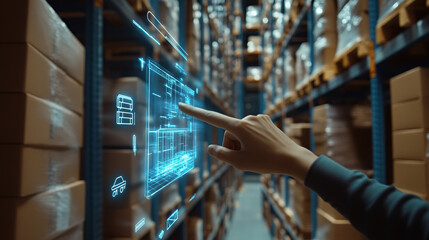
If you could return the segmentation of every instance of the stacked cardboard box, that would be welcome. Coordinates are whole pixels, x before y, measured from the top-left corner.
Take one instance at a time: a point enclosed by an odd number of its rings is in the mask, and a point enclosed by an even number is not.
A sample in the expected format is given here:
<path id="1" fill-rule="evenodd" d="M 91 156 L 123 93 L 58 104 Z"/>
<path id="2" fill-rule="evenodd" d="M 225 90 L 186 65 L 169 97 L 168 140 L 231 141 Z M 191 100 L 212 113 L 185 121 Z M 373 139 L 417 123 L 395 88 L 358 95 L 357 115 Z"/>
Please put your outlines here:
<path id="1" fill-rule="evenodd" d="M 298 227 L 301 232 L 311 232 L 311 197 L 310 190 L 303 184 L 299 182 L 294 179 L 289 179 L 290 207 L 293 213 L 292 219 L 294 224 Z"/>
<path id="2" fill-rule="evenodd" d="M 310 69 L 312 64 L 310 58 L 310 48 L 308 42 L 303 42 L 299 47 L 296 52 L 295 72 L 296 80 L 296 88 L 298 89 L 302 87 L 306 82 L 310 74 Z"/>
<path id="3" fill-rule="evenodd" d="M 3 239 L 53 239 L 84 222 L 85 194 L 85 183 L 80 180 L 80 150 L 82 146 L 83 118 L 84 47 L 73 35 L 50 6 L 43 0 L 33 1 L 4 1 L 0 3 L 0 31 L 7 33 L 0 36 L 0 72 L 3 81 L 0 90 L 0 99 L 3 103 L 2 116 L 0 123 L 0 207 L 0 227 Z"/>
<path id="4" fill-rule="evenodd" d="M 202 218 L 189 216 L 189 217 L 186 218 L 186 227 L 187 225 L 186 232 L 187 230 L 187 235 L 186 239 L 193 240 L 202 240 L 204 239 L 203 230 L 203 220 L 201 219 Z"/>
<path id="5" fill-rule="evenodd" d="M 124 77 L 117 79 L 105 79 L 104 83 L 103 104 L 103 144 L 104 148 L 103 153 L 103 179 L 106 186 L 104 193 L 104 234 L 106 238 L 137 238 L 141 237 L 150 229 L 153 224 L 151 220 L 151 202 L 144 195 L 144 175 L 141 173 L 145 171 L 144 161 L 145 159 L 145 119 L 146 92 L 145 85 L 142 80 L 136 77 Z M 121 125 L 117 123 L 117 98 L 120 94 L 130 97 L 133 101 L 133 105 L 134 123 L 130 125 Z M 133 149 L 133 135 L 136 135 L 136 150 Z M 114 188 L 123 182 L 123 188 Z"/>
<path id="6" fill-rule="evenodd" d="M 290 124 L 288 129 L 286 133 L 291 139 L 299 145 L 306 148 L 310 148 L 310 136 L 311 124 L 307 123 L 292 123 L 294 124 Z"/>
<path id="7" fill-rule="evenodd" d="M 337 45 L 337 39 L 336 18 L 336 0 L 315 0 L 313 4 L 313 9 L 315 26 L 313 31 L 314 41 L 314 54 L 315 58 L 314 63 L 313 72 L 316 72 L 323 67 L 327 65 L 332 65 L 335 56 Z"/>
<path id="8" fill-rule="evenodd" d="M 317 239 L 331 239 L 335 240 L 346 239 L 366 239 L 363 235 L 354 228 L 349 221 L 328 203 L 319 197 L 318 202 L 317 217 L 318 221 L 317 234 Z"/>
<path id="9" fill-rule="evenodd" d="M 333 105 L 327 104 L 315 107 L 313 113 L 313 129 L 315 144 L 315 153 L 319 155 L 323 154 L 331 158 L 335 161 L 350 169 L 359 169 L 363 170 L 372 168 L 371 129 L 371 110 L 369 105 Z"/>
<path id="10" fill-rule="evenodd" d="M 426 200 L 429 200 L 429 176 L 428 147 L 429 117 L 429 69 L 419 67 L 397 76 L 391 79 L 392 124 L 394 171 L 394 184 L 399 188 L 405 192 L 415 194 Z"/>

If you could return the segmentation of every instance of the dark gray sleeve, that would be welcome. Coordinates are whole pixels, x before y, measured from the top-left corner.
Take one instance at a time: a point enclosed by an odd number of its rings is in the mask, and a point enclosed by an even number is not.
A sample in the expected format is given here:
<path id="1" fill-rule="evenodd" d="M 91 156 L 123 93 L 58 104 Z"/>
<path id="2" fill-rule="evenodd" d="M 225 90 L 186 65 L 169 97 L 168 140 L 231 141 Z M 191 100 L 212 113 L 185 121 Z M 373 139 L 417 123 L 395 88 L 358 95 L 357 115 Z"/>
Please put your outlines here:
<path id="1" fill-rule="evenodd" d="M 403 193 L 392 186 L 388 186 L 369 178 L 361 172 L 347 169 L 338 164 L 327 157 L 322 155 L 313 163 L 308 172 L 305 181 L 306 186 L 310 188 L 314 191 L 323 199 L 329 203 L 350 221 L 352 225 L 370 239 L 429 239 L 429 203 L 413 195 Z"/>

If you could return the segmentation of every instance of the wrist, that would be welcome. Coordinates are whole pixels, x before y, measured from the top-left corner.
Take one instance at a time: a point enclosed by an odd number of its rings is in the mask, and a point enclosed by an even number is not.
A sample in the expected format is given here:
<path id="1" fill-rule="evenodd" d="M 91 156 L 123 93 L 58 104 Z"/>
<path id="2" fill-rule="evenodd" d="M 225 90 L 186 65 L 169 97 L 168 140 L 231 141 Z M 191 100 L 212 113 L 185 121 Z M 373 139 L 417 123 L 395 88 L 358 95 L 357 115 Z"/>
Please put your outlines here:
<path id="1" fill-rule="evenodd" d="M 292 165 L 290 169 L 289 170 L 289 175 L 302 182 L 304 182 L 307 174 L 311 166 L 315 161 L 315 160 L 319 157 L 309 150 L 303 147 L 299 146 L 297 150 L 295 151 L 294 152 L 292 158 L 291 156 Z"/>

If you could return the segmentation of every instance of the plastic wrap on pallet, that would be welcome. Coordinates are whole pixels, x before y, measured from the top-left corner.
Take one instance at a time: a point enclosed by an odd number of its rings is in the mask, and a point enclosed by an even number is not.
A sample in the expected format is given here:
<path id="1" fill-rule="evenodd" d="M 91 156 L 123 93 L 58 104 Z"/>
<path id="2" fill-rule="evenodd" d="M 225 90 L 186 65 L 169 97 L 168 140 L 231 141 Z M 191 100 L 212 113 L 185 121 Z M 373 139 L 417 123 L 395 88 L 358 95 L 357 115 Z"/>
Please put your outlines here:
<path id="1" fill-rule="evenodd" d="M 284 90 L 283 81 L 284 76 L 282 70 L 283 70 L 282 65 L 284 64 L 283 62 L 283 58 L 279 57 L 276 61 L 275 74 L 275 81 L 276 79 L 275 85 L 276 89 L 274 90 L 276 91 L 275 98 L 275 102 L 276 104 L 282 101 L 283 97 L 283 88 Z"/>
<path id="2" fill-rule="evenodd" d="M 248 38 L 247 47 L 247 51 L 250 52 L 255 52 L 260 51 L 262 50 L 261 43 L 261 36 L 249 36 Z"/>
<path id="3" fill-rule="evenodd" d="M 314 0 L 313 7 L 314 21 L 316 21 L 323 17 L 326 18 L 330 18 L 334 17 L 334 19 L 337 12 L 335 0 Z"/>
<path id="4" fill-rule="evenodd" d="M 387 16 L 396 9 L 403 3 L 406 1 L 404 0 L 379 0 L 379 18 L 380 20 L 386 17 Z"/>
<path id="5" fill-rule="evenodd" d="M 193 16 L 191 20 L 193 24 L 188 24 L 188 27 L 191 28 L 190 33 L 187 37 L 187 45 L 189 49 L 189 55 L 187 64 L 188 68 L 188 71 L 195 75 L 197 75 L 200 68 L 201 52 L 201 47 L 200 42 L 201 38 L 200 29 L 200 17 L 202 13 L 200 4 L 194 1 L 192 8 L 193 8 Z"/>
<path id="6" fill-rule="evenodd" d="M 327 65 L 331 65 L 333 62 L 335 56 L 337 44 L 337 36 L 335 32 L 326 32 L 325 34 L 316 38 L 314 44 L 314 63 L 313 72 L 316 72 L 324 66 Z"/>
<path id="7" fill-rule="evenodd" d="M 284 64 L 284 79 L 285 81 L 284 86 L 287 87 L 287 91 L 284 91 L 284 96 L 285 98 L 291 94 L 295 90 L 296 84 L 296 73 L 295 69 L 296 55 L 296 47 L 290 46 L 286 49 L 285 53 Z"/>
<path id="8" fill-rule="evenodd" d="M 260 6 L 248 6 L 246 10 L 246 28 L 256 28 L 260 26 L 261 20 L 260 14 L 261 8 Z"/>
<path id="9" fill-rule="evenodd" d="M 296 67 L 295 65 L 296 71 L 296 78 L 297 82 L 296 85 L 299 86 L 310 74 L 311 63 L 310 54 L 310 50 L 309 45 L 306 41 L 300 45 L 296 52 Z"/>
<path id="10" fill-rule="evenodd" d="M 338 43 L 336 54 L 336 57 L 340 55 L 345 51 L 356 43 L 360 41 L 369 39 L 369 26 L 368 5 L 368 1 L 350 0 L 340 9 L 337 15 L 337 21 Z"/>
<path id="11" fill-rule="evenodd" d="M 256 80 L 260 80 L 262 76 L 262 67 L 258 66 L 253 66 L 251 67 L 247 67 L 246 72 L 247 77 Z"/>

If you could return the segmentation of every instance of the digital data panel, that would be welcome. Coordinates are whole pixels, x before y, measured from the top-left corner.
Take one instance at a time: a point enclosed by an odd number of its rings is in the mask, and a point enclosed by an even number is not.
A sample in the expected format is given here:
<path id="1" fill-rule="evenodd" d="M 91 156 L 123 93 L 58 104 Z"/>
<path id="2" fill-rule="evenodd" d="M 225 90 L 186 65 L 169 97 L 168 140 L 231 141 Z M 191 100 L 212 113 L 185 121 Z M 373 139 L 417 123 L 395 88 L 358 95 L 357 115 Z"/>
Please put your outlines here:
<path id="1" fill-rule="evenodd" d="M 155 62 L 148 60 L 147 67 L 147 92 L 148 90 L 147 99 L 148 104 L 147 109 L 147 122 L 146 163 L 145 167 L 146 181 L 145 193 L 148 198 L 191 170 L 194 166 L 194 161 L 196 157 L 196 128 L 194 118 L 182 113 L 178 107 L 178 103 L 182 102 L 193 105 L 194 104 L 195 92 L 181 81 L 174 77 Z"/>

